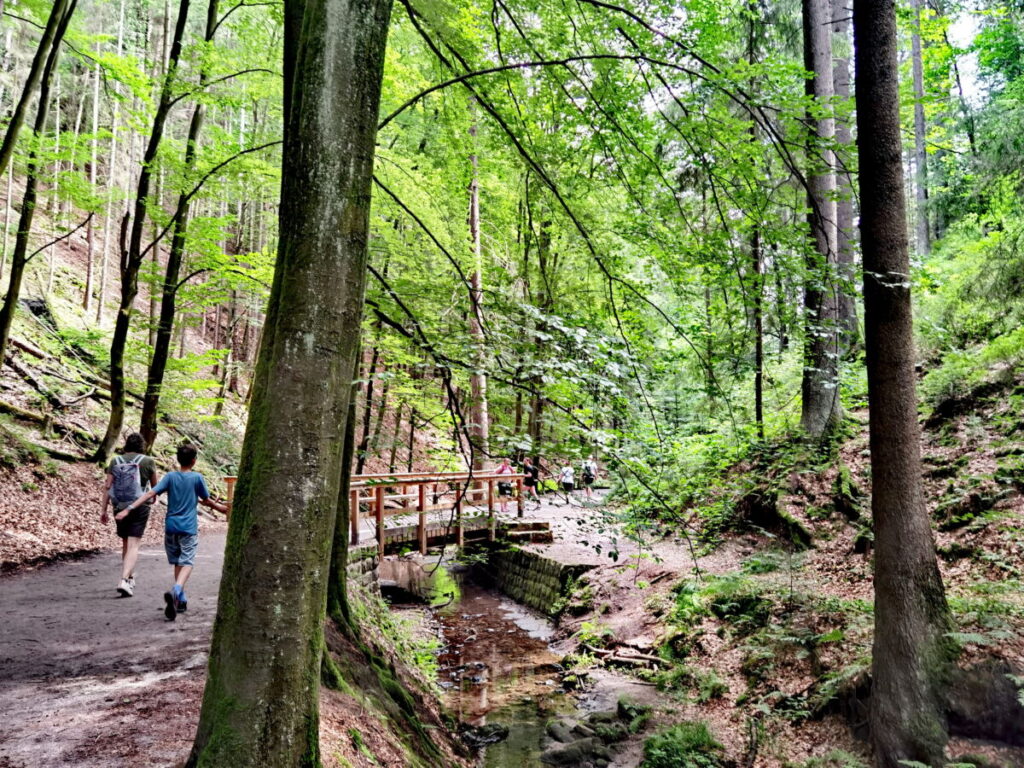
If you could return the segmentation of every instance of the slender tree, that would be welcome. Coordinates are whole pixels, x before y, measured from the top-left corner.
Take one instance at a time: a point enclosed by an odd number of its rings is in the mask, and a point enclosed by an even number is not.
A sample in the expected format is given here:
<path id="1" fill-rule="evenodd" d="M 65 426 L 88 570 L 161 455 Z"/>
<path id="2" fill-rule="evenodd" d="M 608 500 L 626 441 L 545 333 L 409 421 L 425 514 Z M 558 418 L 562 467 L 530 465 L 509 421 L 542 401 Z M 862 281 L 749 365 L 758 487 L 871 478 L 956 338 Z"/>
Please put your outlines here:
<path id="1" fill-rule="evenodd" d="M 139 175 L 127 249 L 122 252 L 121 265 L 121 296 L 110 348 L 110 378 L 111 410 L 105 435 L 94 457 L 99 461 L 106 461 L 119 438 L 124 419 L 126 392 L 124 358 L 135 300 L 138 293 L 138 276 L 145 254 L 142 243 L 150 198 L 150 188 L 154 173 L 157 156 L 173 101 L 173 92 L 191 0 L 179 0 L 178 14 L 171 43 L 169 58 Z"/>
<path id="2" fill-rule="evenodd" d="M 188 765 L 231 768 L 272 765 L 281 768 L 319 766 L 318 699 L 329 566 L 344 473 L 350 396 L 360 331 L 369 223 L 370 192 L 390 0 L 286 0 L 284 61 L 285 119 L 278 257 L 241 460 L 235 505 L 229 530 L 207 681 L 198 730 Z"/>
<path id="3" fill-rule="evenodd" d="M 812 101 L 807 120 L 814 128 L 808 144 L 809 168 L 807 178 L 810 229 L 813 246 L 810 250 L 804 300 L 806 333 L 802 387 L 801 425 L 811 437 L 817 438 L 827 433 L 841 418 L 838 384 L 837 302 L 834 270 L 837 252 L 835 159 L 831 144 L 834 138 L 835 124 L 830 102 L 834 94 L 832 73 L 831 14 L 829 0 L 803 0 L 804 64 L 810 75 L 805 86 Z"/>
<path id="4" fill-rule="evenodd" d="M 5 359 L 14 315 L 19 300 L 22 280 L 29 259 L 28 248 L 37 203 L 39 162 L 37 144 L 45 130 L 50 100 L 50 83 L 58 62 L 61 42 L 66 32 L 78 0 L 70 0 L 63 8 L 63 12 L 55 27 L 41 76 L 41 84 L 36 116 L 33 128 L 33 144 L 28 163 L 22 206 L 12 257 L 8 289 L 3 306 L 0 310 L 0 367 Z"/>
<path id="5" fill-rule="evenodd" d="M 468 218 L 473 262 L 473 268 L 470 278 L 470 295 L 469 334 L 474 346 L 474 361 L 476 368 L 470 375 L 471 398 L 470 417 L 470 435 L 474 444 L 471 449 L 474 468 L 479 469 L 483 467 L 489 452 L 489 418 L 487 398 L 487 377 L 484 370 L 486 343 L 483 327 L 482 248 L 480 225 L 479 184 L 479 160 L 475 146 L 470 155 L 471 177 L 469 188 L 469 214 Z M 476 142 L 478 129 L 474 121 L 469 130 L 471 141 Z M 472 100 L 469 108 L 474 111 Z"/>
<path id="6" fill-rule="evenodd" d="M 910 760 L 941 767 L 946 739 L 944 696 L 954 657 L 948 634 L 951 624 L 921 484 L 920 439 L 915 388 L 915 359 L 899 109 L 896 19 L 892 0 L 855 0 L 854 13 L 857 122 L 858 136 L 871 138 L 858 144 L 864 284 L 865 344 L 869 394 L 872 497 L 875 544 L 875 622 L 871 710 L 871 729 L 877 766 L 895 768 Z"/>
<path id="7" fill-rule="evenodd" d="M 185 251 L 189 221 L 190 202 L 187 189 L 183 188 L 179 195 L 176 207 L 174 225 L 170 248 L 168 253 L 161 293 L 159 316 L 156 327 L 153 353 L 147 373 L 147 381 L 140 421 L 140 432 L 144 437 L 148 451 L 155 441 L 158 427 L 158 410 L 162 387 L 170 352 L 175 318 L 177 310 L 177 296 L 180 289 L 180 275 Z M 198 100 L 193 108 L 186 143 L 184 159 L 184 171 L 187 176 L 195 168 L 198 144 L 205 113 L 204 104 Z M 206 44 L 211 45 L 218 26 L 219 0 L 209 0 L 204 38 Z M 197 88 L 202 89 L 208 81 L 208 73 L 205 65 L 201 65 Z"/>
<path id="8" fill-rule="evenodd" d="M 926 125 L 924 107 L 924 86 L 921 31 L 923 0 L 913 0 L 913 9 L 914 15 L 911 39 L 911 50 L 914 105 L 914 159 L 915 220 L 916 246 L 918 254 L 927 256 L 931 247 L 931 240 L 928 207 L 928 178 L 926 140 Z"/>
<path id="9" fill-rule="evenodd" d="M 38 46 L 34 55 L 21 95 L 15 107 L 0 147 L 0 175 L 8 168 L 26 115 L 49 59 L 52 47 L 61 45 L 63 34 L 57 32 L 63 23 L 65 30 L 70 17 L 66 15 L 69 7 L 73 10 L 76 3 L 65 0 L 54 0 Z"/>
<path id="10" fill-rule="evenodd" d="M 837 289 L 839 330 L 843 343 L 841 347 L 844 353 L 857 344 L 859 335 L 858 312 L 853 286 L 856 277 L 854 240 L 855 210 L 851 169 L 847 166 L 852 159 L 854 145 L 851 124 L 852 116 L 845 111 L 836 120 L 835 137 L 841 160 L 836 166 L 837 182 L 836 220 L 837 228 Z M 849 103 L 851 98 L 850 81 L 850 57 L 848 52 L 852 45 L 850 38 L 850 10 L 847 0 L 832 0 L 833 30 L 834 47 L 833 70 L 834 92 L 840 108 Z"/>

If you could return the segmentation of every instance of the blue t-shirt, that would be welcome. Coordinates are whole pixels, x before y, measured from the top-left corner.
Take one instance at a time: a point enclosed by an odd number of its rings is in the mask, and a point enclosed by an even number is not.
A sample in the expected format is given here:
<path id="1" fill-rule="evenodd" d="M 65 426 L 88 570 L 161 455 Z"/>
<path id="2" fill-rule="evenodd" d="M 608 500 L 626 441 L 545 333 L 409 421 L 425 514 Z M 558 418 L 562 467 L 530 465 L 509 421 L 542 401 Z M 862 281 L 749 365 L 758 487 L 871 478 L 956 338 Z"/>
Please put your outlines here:
<path id="1" fill-rule="evenodd" d="M 198 534 L 197 503 L 199 499 L 208 499 L 210 495 L 202 475 L 193 471 L 185 472 L 173 471 L 164 475 L 153 490 L 158 494 L 168 492 L 165 530 L 169 533 L 178 533 L 194 535 Z"/>

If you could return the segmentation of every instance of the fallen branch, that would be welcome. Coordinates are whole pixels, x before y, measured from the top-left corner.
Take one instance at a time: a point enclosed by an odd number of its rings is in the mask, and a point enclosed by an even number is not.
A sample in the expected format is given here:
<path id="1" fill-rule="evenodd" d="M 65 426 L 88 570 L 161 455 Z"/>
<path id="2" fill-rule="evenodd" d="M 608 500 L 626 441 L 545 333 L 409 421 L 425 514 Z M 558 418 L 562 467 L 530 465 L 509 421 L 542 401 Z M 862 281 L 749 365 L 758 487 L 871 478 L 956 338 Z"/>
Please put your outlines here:
<path id="1" fill-rule="evenodd" d="M 9 342 L 12 346 L 37 358 L 43 360 L 47 360 L 50 356 L 46 353 L 28 342 L 22 341 L 10 336 Z"/>
<path id="2" fill-rule="evenodd" d="M 62 404 L 60 398 L 42 383 L 33 373 L 23 366 L 12 356 L 7 356 L 6 361 L 7 365 L 32 386 L 32 388 L 45 397 L 48 403 L 55 408 L 61 408 Z"/>
<path id="3" fill-rule="evenodd" d="M 96 443 L 96 438 L 80 428 L 57 421 L 41 414 L 26 410 L 5 401 L 0 401 L 0 413 L 6 413 L 18 419 L 45 426 L 52 426 L 56 432 L 76 438 L 88 444 Z"/>
<path id="4" fill-rule="evenodd" d="M 98 391 L 94 388 L 88 392 L 70 400 L 62 402 L 60 406 L 61 409 L 65 409 L 94 396 Z"/>

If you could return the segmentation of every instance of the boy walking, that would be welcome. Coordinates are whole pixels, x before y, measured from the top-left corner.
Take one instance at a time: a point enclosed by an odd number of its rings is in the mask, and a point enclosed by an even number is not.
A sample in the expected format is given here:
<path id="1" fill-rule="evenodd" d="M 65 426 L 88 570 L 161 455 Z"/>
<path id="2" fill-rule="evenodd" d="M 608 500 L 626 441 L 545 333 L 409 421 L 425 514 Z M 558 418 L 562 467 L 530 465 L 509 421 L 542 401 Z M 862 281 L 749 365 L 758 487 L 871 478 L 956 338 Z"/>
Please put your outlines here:
<path id="1" fill-rule="evenodd" d="M 174 586 L 165 595 L 165 617 L 172 622 L 177 613 L 187 611 L 187 599 L 184 588 L 193 568 L 198 544 L 198 523 L 197 502 L 223 513 L 227 512 L 227 506 L 212 500 L 202 475 L 193 470 L 198 450 L 190 444 L 183 444 L 177 450 L 177 460 L 181 470 L 167 473 L 153 489 L 144 494 L 120 514 L 127 515 L 135 508 L 148 503 L 162 493 L 168 492 L 164 544 L 169 563 L 174 566 Z"/>
<path id="2" fill-rule="evenodd" d="M 159 480 L 154 460 L 144 454 L 144 438 L 138 433 L 131 433 L 126 439 L 122 455 L 115 457 L 107 467 L 104 491 L 101 505 L 100 522 L 105 525 L 109 520 L 108 505 L 113 505 L 117 535 L 122 539 L 122 575 L 116 591 L 123 597 L 133 597 L 135 584 L 134 573 L 141 543 L 151 510 L 148 504 L 142 504 L 125 516 L 119 514 L 147 490 L 155 485 Z"/>

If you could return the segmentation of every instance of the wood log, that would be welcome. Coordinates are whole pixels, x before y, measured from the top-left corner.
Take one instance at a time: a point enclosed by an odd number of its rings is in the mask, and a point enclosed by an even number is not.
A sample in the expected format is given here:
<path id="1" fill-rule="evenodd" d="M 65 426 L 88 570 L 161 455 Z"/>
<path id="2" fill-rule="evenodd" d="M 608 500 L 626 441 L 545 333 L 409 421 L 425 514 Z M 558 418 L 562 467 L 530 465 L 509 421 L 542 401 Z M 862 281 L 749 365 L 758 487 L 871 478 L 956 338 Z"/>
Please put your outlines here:
<path id="1" fill-rule="evenodd" d="M 26 341 L 22 341 L 13 337 L 9 337 L 9 343 L 14 347 L 41 360 L 46 360 L 50 358 L 50 356 L 42 350 Z"/>
<path id="2" fill-rule="evenodd" d="M 70 436 L 91 445 L 96 442 L 96 438 L 92 435 L 78 427 L 48 418 L 41 414 L 26 410 L 5 401 L 0 401 L 0 413 L 6 413 L 18 419 L 41 425 L 51 424 L 54 430 L 61 434 Z"/>

